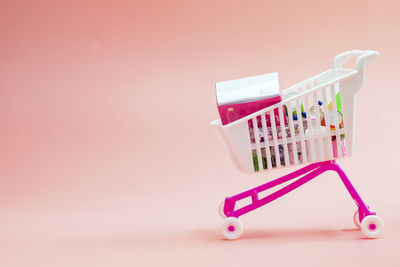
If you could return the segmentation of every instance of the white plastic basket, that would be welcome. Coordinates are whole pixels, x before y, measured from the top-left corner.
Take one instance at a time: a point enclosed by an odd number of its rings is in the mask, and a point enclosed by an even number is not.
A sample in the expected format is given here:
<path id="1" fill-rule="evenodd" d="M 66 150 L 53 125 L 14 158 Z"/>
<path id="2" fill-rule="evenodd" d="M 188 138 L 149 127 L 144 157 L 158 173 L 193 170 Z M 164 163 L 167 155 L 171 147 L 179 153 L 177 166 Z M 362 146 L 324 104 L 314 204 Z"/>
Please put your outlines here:
<path id="1" fill-rule="evenodd" d="M 220 119 L 216 120 L 211 123 L 216 128 L 226 144 L 232 159 L 240 170 L 251 173 L 302 164 L 325 161 L 352 155 L 353 149 L 355 114 L 356 92 L 362 88 L 364 81 L 365 65 L 379 55 L 378 51 L 364 50 L 366 51 L 354 50 L 337 55 L 334 59 L 333 68 L 282 91 L 283 101 L 226 125 L 222 125 Z M 358 58 L 354 69 L 346 69 L 341 66 L 349 59 L 354 57 Z M 339 97 L 341 101 L 341 112 L 338 112 L 338 103 Z M 297 124 L 293 117 L 293 113 L 297 114 Z M 320 122 L 323 116 L 325 124 Z M 309 109 L 314 105 L 313 112 Z M 266 118 L 270 120 L 267 124 Z"/>

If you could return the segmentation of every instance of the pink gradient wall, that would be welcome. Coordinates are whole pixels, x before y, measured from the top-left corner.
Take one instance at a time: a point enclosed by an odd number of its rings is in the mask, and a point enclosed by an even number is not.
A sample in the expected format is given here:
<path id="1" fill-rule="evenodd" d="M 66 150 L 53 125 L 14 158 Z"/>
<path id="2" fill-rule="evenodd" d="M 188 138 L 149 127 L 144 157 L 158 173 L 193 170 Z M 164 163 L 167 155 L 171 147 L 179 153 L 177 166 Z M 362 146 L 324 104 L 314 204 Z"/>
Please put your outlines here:
<path id="1" fill-rule="evenodd" d="M 400 91 L 398 85 L 400 26 L 397 1 L 197 1 L 83 1 L 3 1 L 0 5 L 0 181 L 1 256 L 4 266 L 153 266 L 256 265 L 263 262 L 267 250 L 269 263 L 318 265 L 323 259 L 330 258 L 328 265 L 336 266 L 356 262 L 376 266 L 385 261 L 385 266 L 400 266 L 395 244 L 400 236 L 399 185 L 398 143 Z M 245 232 L 243 239 L 233 243 L 222 242 L 218 234 L 219 219 L 215 210 L 221 199 L 286 172 L 249 176 L 235 169 L 209 122 L 217 117 L 214 82 L 278 71 L 283 88 L 330 68 L 334 55 L 350 49 L 376 49 L 382 55 L 368 67 L 365 87 L 357 98 L 356 151 L 353 157 L 342 161 L 344 168 L 367 201 L 386 220 L 387 232 L 385 239 L 372 241 L 360 240 L 360 234 L 352 230 L 352 215 L 355 208 L 338 179 L 330 174 L 266 208 L 244 218 Z M 337 210 L 336 216 L 327 210 Z"/>

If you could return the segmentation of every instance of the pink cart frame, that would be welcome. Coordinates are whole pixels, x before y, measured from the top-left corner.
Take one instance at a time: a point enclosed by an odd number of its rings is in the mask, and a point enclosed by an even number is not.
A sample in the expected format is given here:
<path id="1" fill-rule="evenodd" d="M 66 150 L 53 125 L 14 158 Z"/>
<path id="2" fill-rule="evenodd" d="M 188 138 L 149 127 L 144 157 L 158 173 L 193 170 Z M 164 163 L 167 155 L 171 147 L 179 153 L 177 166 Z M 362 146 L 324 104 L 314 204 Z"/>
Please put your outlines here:
<path id="1" fill-rule="evenodd" d="M 238 217 L 250 212 L 271 202 L 301 186 L 329 170 L 334 171 L 338 174 L 346 188 L 358 207 L 359 222 L 361 222 L 365 216 L 376 215 L 363 201 L 345 173 L 337 163 L 333 160 L 318 163 L 314 163 L 286 175 L 259 186 L 230 197 L 226 197 L 225 200 L 223 212 L 228 217 Z M 286 186 L 260 199 L 259 199 L 258 194 L 281 184 L 282 184 L 299 177 L 300 178 Z M 239 209 L 235 210 L 236 203 L 251 196 L 252 203 Z"/>

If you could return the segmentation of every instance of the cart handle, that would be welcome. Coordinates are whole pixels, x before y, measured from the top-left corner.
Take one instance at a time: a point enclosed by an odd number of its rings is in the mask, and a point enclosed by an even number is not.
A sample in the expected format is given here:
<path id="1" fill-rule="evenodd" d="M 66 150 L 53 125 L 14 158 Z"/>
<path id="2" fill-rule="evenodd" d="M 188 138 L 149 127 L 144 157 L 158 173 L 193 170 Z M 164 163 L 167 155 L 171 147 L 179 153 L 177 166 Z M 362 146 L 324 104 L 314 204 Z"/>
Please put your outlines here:
<path id="1" fill-rule="evenodd" d="M 368 50 L 352 50 L 337 55 L 334 59 L 333 68 L 342 68 L 342 65 L 346 62 L 351 58 L 357 57 L 356 66 L 355 65 L 356 70 L 360 72 L 364 70 L 366 64 L 370 63 L 372 61 L 378 56 L 379 56 L 379 52 L 378 51 Z"/>

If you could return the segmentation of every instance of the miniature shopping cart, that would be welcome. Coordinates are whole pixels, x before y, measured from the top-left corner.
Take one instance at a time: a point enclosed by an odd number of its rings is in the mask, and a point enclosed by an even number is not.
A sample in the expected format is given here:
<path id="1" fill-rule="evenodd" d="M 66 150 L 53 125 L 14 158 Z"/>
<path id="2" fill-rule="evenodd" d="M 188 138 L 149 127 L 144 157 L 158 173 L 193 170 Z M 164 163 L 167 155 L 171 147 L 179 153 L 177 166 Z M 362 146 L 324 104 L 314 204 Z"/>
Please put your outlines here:
<path id="1" fill-rule="evenodd" d="M 375 51 L 366 51 L 354 50 L 337 55 L 334 59 L 333 67 L 329 70 L 282 91 L 282 101 L 266 108 L 228 124 L 222 125 L 219 119 L 210 123 L 216 128 L 226 144 L 231 157 L 238 168 L 248 173 L 256 173 L 305 164 L 310 164 L 287 175 L 268 182 L 262 185 L 230 197 L 226 197 L 219 207 L 220 215 L 224 218 L 221 229 L 223 236 L 227 239 L 237 239 L 242 235 L 243 227 L 239 217 L 264 205 L 290 192 L 328 170 L 336 171 L 355 202 L 358 208 L 353 217 L 355 225 L 369 238 L 376 238 L 384 232 L 384 221 L 366 205 L 336 161 L 336 159 L 351 156 L 353 151 L 355 116 L 356 93 L 363 87 L 366 65 L 380 54 Z M 295 181 L 271 194 L 261 197 L 262 192 L 292 180 Z M 355 68 L 344 68 L 343 65 L 351 58 L 356 58 Z M 250 204 L 238 208 L 237 202 L 245 199 L 250 199 Z"/>

